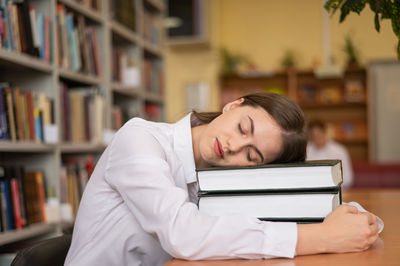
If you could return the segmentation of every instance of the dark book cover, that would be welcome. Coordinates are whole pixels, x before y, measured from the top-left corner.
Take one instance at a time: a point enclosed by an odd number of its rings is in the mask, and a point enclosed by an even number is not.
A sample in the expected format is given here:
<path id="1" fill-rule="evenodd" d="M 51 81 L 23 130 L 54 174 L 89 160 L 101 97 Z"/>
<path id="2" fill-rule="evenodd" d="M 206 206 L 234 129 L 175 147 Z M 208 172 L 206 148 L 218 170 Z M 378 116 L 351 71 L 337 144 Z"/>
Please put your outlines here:
<path id="1" fill-rule="evenodd" d="M 7 211 L 9 218 L 8 222 L 9 222 L 8 228 L 11 230 L 16 228 L 15 219 L 14 204 L 12 188 L 11 181 L 11 168 L 7 166 L 8 167 L 4 167 L 4 171 L 5 175 L 4 182 L 6 190 L 7 210 Z"/>
<path id="2" fill-rule="evenodd" d="M 26 52 L 31 55 L 35 56 L 39 56 L 39 50 L 34 46 L 33 37 L 32 27 L 30 17 L 30 0 L 21 0 L 17 2 L 18 12 L 19 16 L 21 14 L 22 21 L 20 23 L 22 22 L 23 32 L 25 35 L 21 41 L 24 40 L 26 48 Z M 20 33 L 22 34 L 21 30 Z M 21 24 L 20 27 L 21 29 Z"/>

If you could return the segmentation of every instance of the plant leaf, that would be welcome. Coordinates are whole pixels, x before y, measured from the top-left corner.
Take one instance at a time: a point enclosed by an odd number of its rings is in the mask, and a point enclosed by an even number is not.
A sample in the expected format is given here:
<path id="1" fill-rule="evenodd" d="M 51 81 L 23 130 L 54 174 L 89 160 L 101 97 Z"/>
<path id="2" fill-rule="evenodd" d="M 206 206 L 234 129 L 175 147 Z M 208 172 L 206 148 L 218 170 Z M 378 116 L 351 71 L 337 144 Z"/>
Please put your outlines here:
<path id="1" fill-rule="evenodd" d="M 333 11 L 332 12 L 333 15 L 336 11 L 341 5 L 343 1 L 344 0 L 329 0 L 325 2 L 324 8 L 329 12 Z"/>
<path id="2" fill-rule="evenodd" d="M 340 22 L 343 22 L 346 17 L 350 12 L 354 12 L 358 14 L 363 10 L 366 4 L 365 0 L 347 0 L 341 7 L 341 11 Z"/>

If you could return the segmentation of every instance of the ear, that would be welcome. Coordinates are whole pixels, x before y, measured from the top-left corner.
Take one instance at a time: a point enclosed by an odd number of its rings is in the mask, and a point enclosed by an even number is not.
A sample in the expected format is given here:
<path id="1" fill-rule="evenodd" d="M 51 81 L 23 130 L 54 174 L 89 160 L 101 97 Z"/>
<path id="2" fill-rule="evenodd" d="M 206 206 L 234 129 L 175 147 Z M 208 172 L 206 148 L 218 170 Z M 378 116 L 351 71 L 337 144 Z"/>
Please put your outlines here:
<path id="1" fill-rule="evenodd" d="M 236 108 L 236 107 L 241 105 L 242 102 L 243 104 L 244 98 L 240 98 L 236 100 L 226 104 L 223 109 L 222 112 L 223 113 L 224 113 L 234 108 Z"/>

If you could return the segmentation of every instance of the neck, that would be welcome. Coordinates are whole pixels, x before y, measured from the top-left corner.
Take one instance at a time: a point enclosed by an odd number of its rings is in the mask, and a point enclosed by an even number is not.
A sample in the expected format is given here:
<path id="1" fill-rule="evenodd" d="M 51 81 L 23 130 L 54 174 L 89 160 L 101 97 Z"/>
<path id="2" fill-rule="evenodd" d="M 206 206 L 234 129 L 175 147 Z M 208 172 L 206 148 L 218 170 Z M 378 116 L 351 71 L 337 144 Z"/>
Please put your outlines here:
<path id="1" fill-rule="evenodd" d="M 208 167 L 208 164 L 202 160 L 201 154 L 200 151 L 200 137 L 202 133 L 207 125 L 208 124 L 203 124 L 205 125 L 202 125 L 194 127 L 191 128 L 192 137 L 193 153 L 194 153 L 195 165 L 197 169 L 204 168 Z"/>

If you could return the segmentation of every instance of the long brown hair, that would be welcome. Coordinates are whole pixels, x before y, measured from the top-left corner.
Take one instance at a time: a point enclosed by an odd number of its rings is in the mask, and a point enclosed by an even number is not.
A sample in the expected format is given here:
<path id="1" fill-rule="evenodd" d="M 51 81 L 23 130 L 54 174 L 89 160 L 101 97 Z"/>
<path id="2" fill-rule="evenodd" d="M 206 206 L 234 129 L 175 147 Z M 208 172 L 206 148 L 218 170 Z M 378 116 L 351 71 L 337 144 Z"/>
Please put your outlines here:
<path id="1" fill-rule="evenodd" d="M 298 105 L 287 97 L 279 94 L 268 92 L 258 92 L 260 93 L 249 94 L 242 97 L 245 100 L 240 104 L 243 106 L 261 107 L 271 115 L 280 126 L 282 130 L 283 144 L 282 149 L 275 160 L 270 163 L 274 163 L 301 162 L 305 160 L 306 154 L 307 137 L 305 127 L 305 119 L 304 114 Z M 201 123 L 209 123 L 221 114 L 221 112 L 199 112 L 193 111 L 193 113 Z"/>

